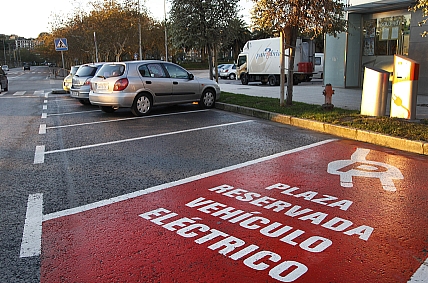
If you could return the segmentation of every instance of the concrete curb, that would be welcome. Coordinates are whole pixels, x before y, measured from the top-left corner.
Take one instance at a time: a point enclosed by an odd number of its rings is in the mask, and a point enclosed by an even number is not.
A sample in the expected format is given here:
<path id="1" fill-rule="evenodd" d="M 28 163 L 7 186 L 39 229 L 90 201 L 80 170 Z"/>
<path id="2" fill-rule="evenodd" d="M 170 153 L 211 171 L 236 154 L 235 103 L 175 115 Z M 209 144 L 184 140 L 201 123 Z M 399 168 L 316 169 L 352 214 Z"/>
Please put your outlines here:
<path id="1" fill-rule="evenodd" d="M 381 134 L 374 132 L 352 128 L 306 119 L 298 118 L 294 117 L 251 108 L 234 105 L 224 103 L 216 102 L 216 108 L 222 110 L 241 114 L 284 124 L 290 125 L 315 131 L 333 135 L 340 137 L 374 144 L 400 150 L 424 155 L 428 155 L 428 143 L 421 141 L 414 141 Z"/>

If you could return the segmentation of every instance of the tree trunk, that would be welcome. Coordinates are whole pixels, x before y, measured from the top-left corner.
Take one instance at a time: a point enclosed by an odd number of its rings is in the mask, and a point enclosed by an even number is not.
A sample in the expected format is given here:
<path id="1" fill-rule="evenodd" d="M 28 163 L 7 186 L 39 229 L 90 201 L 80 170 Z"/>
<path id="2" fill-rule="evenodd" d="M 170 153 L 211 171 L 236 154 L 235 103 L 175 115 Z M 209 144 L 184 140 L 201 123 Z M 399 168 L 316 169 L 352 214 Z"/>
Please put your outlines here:
<path id="1" fill-rule="evenodd" d="M 210 80 L 213 80 L 213 66 L 212 68 L 213 60 L 211 44 L 208 43 L 207 45 L 208 57 L 209 73 Z"/>
<path id="2" fill-rule="evenodd" d="M 287 83 L 286 105 L 292 105 L 293 88 L 293 84 L 294 78 L 293 79 L 294 60 L 296 44 L 298 32 L 297 26 L 284 29 L 286 30 L 286 43 L 289 47 L 290 46 L 289 50 Z"/>
<path id="3" fill-rule="evenodd" d="M 285 38 L 284 33 L 282 30 L 280 33 L 280 50 L 281 54 L 280 61 L 280 106 L 282 107 L 286 106 L 284 105 L 285 89 L 285 51 L 286 47 L 284 43 L 285 43 Z"/>

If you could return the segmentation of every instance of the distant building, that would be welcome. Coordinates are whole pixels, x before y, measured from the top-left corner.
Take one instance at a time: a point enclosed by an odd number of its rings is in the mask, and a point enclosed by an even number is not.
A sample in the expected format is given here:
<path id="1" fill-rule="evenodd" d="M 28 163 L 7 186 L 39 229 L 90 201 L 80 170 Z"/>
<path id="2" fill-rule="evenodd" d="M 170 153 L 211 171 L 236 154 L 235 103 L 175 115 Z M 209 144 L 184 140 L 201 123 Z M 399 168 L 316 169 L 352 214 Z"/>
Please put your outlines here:
<path id="1" fill-rule="evenodd" d="M 408 8 L 414 5 L 416 1 L 412 0 L 348 0 L 347 17 L 349 28 L 347 33 L 342 33 L 338 37 L 326 36 L 325 45 L 325 69 L 324 78 L 325 82 L 337 87 L 362 87 L 364 66 L 372 66 L 392 72 L 394 54 L 406 56 L 420 63 L 419 86 L 419 93 L 428 94 L 428 37 L 422 37 L 421 34 L 424 30 L 428 30 L 428 25 L 418 26 L 423 18 L 421 11 L 411 12 Z"/>
<path id="2" fill-rule="evenodd" d="M 33 39 L 29 39 L 20 38 L 16 39 L 15 40 L 15 44 L 16 48 L 27 49 L 33 49 L 37 46 L 41 44 L 41 42 L 37 40 Z"/>

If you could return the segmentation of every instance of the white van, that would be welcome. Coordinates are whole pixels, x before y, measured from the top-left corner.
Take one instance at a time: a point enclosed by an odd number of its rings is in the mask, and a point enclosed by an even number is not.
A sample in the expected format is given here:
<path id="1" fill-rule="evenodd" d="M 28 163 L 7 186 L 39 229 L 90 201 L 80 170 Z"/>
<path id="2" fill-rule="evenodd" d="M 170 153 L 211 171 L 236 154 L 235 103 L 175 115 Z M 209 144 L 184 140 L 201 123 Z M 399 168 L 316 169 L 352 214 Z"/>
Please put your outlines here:
<path id="1" fill-rule="evenodd" d="M 313 78 L 316 79 L 323 79 L 323 73 L 324 57 L 324 53 L 315 53 L 314 65 L 315 65 L 314 69 L 314 73 Z"/>

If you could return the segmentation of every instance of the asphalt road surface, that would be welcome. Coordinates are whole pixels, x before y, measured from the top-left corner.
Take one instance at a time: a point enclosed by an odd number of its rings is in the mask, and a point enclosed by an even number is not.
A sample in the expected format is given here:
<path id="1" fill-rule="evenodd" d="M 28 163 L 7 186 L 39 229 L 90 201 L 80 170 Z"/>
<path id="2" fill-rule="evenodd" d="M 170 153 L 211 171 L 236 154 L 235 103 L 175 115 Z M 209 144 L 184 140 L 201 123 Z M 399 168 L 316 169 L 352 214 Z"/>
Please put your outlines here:
<path id="1" fill-rule="evenodd" d="M 335 137 L 213 109 L 206 110 L 192 104 L 156 108 L 149 116 L 136 118 L 126 109 L 120 109 L 112 114 L 103 113 L 97 107 L 83 105 L 64 94 L 51 94 L 52 89 L 60 88 L 61 80 L 50 80 L 48 67 L 33 67 L 30 72 L 15 68 L 9 72 L 10 88 L 0 96 L 0 191 L 1 223 L 0 282 L 315 282 L 365 282 L 406 282 L 424 276 L 423 264 L 427 258 L 428 213 L 426 205 L 427 161 L 426 157 L 340 139 Z"/>

